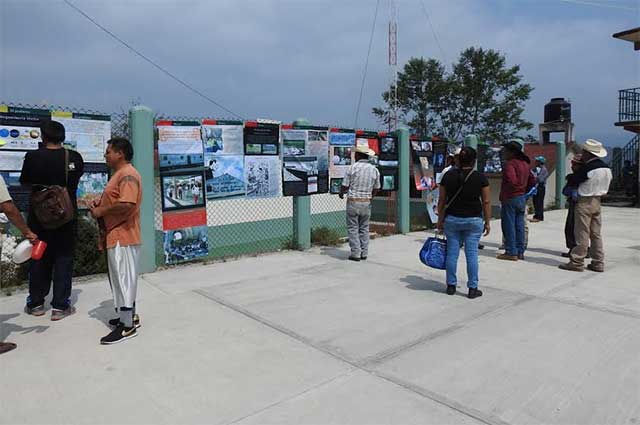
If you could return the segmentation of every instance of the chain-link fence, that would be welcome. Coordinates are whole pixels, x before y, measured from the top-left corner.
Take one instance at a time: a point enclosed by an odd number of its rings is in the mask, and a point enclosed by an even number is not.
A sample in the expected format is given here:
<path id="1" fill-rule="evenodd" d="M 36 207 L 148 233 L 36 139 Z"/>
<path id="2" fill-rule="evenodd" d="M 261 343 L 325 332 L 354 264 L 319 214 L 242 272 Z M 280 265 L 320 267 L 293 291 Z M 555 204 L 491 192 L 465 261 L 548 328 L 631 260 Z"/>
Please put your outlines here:
<path id="1" fill-rule="evenodd" d="M 107 269 L 104 254 L 98 251 L 98 229 L 96 223 L 88 214 L 87 210 L 79 210 L 77 240 L 74 265 L 74 276 L 79 276 L 105 273 Z M 20 232 L 3 217 L 4 223 L 0 224 L 0 237 L 2 241 L 0 245 L 0 287 L 4 288 L 17 285 L 25 281 L 28 270 L 28 264 L 17 265 L 12 262 L 12 256 L 16 246 L 22 239 Z M 128 137 L 128 114 L 123 111 L 119 113 L 109 114 L 85 108 L 71 107 L 43 104 L 25 104 L 0 101 L 0 105 L 5 105 L 12 108 L 34 109 L 96 115 L 111 115 L 111 135 Z M 10 187 L 10 191 L 14 192 L 15 187 Z M 17 177 L 10 180 L 17 181 Z M 18 173 L 6 173 L 10 174 L 20 174 Z"/>

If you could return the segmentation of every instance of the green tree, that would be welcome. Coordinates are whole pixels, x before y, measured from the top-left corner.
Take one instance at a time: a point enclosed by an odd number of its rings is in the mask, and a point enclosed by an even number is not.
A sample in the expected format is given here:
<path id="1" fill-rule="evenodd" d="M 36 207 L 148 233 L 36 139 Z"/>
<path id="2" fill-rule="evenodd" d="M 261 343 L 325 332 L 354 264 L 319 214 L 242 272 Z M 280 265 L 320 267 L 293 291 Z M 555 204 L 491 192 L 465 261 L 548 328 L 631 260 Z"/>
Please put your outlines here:
<path id="1" fill-rule="evenodd" d="M 463 51 L 449 73 L 446 72 L 444 66 L 434 59 L 412 58 L 398 75 L 398 90 L 399 118 L 419 135 L 438 134 L 451 141 L 461 141 L 465 134 L 476 134 L 488 140 L 503 141 L 521 132 L 532 128 L 532 124 L 522 118 L 525 103 L 528 99 L 533 88 L 522 81 L 519 65 L 508 67 L 505 56 L 493 50 L 472 47 Z M 384 108 L 374 108 L 373 112 L 381 122 L 387 124 L 389 120 L 390 102 L 392 89 L 383 93 Z"/>

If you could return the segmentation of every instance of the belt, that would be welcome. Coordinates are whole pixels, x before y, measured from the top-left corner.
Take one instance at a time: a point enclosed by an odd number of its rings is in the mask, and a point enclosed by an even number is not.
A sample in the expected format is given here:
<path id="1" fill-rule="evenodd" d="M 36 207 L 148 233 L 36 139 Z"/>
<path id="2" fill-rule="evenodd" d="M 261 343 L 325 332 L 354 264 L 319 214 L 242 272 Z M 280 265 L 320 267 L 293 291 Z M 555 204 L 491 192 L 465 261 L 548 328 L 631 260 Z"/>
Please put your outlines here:
<path id="1" fill-rule="evenodd" d="M 348 198 L 348 201 L 355 202 L 369 202 L 372 200 L 369 198 Z"/>

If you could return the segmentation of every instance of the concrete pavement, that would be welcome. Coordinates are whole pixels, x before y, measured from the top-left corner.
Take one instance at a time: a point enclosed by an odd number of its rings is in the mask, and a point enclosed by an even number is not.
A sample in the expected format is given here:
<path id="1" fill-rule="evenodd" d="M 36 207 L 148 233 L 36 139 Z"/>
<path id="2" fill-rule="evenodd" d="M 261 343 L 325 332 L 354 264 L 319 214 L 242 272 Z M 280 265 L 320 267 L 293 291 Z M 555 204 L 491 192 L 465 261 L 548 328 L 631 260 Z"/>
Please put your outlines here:
<path id="1" fill-rule="evenodd" d="M 208 265 L 191 265 L 145 275 L 140 283 L 139 308 L 143 323 L 138 338 L 113 346 L 99 346 L 98 339 L 109 331 L 105 323 L 114 315 L 107 281 L 100 279 L 74 287 L 77 314 L 58 323 L 22 314 L 24 294 L 0 298 L 0 339 L 18 343 L 18 349 L 0 357 L 0 423 L 163 423 L 266 424 L 527 424 L 550 423 L 567 424 L 640 423 L 640 213 L 637 209 L 605 208 L 604 225 L 607 273 L 571 273 L 556 268 L 562 261 L 564 211 L 547 212 L 545 222 L 532 224 L 526 262 L 500 262 L 494 258 L 500 237 L 499 222 L 495 221 L 480 260 L 482 299 L 467 300 L 463 257 L 459 267 L 459 295 L 446 296 L 443 272 L 425 268 L 416 257 L 425 236 L 423 232 L 373 240 L 368 262 L 347 262 L 347 247 L 273 254 Z"/>

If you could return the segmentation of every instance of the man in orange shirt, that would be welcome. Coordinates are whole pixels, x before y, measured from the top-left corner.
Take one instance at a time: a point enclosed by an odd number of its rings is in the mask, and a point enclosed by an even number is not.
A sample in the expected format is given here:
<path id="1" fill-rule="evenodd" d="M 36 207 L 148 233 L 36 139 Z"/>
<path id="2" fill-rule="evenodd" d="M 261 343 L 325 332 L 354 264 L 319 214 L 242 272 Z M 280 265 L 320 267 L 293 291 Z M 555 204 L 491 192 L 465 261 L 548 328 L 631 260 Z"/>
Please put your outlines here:
<path id="1" fill-rule="evenodd" d="M 116 328 L 108 335 L 101 339 L 101 344 L 114 344 L 137 336 L 137 329 L 140 325 L 139 319 L 135 313 L 135 305 L 141 244 L 140 227 L 140 207 L 142 199 L 141 178 L 137 171 L 130 163 L 133 156 L 133 147 L 126 138 L 113 138 L 107 142 L 107 149 L 105 155 L 106 163 L 114 172 L 109 181 L 100 200 L 94 203 L 91 209 L 91 215 L 99 221 L 101 229 L 106 239 L 102 246 L 107 249 L 109 277 L 116 309 L 120 316 L 108 323 Z"/>

